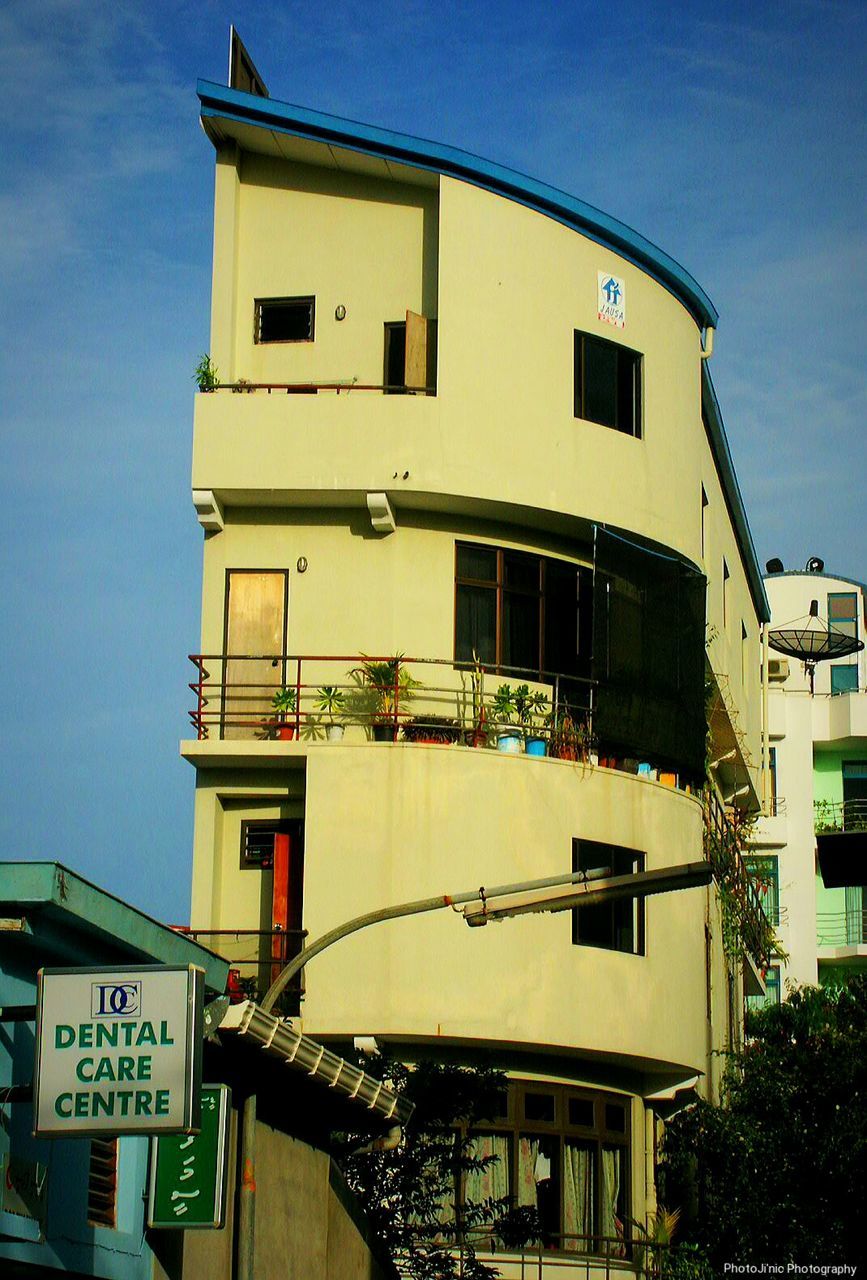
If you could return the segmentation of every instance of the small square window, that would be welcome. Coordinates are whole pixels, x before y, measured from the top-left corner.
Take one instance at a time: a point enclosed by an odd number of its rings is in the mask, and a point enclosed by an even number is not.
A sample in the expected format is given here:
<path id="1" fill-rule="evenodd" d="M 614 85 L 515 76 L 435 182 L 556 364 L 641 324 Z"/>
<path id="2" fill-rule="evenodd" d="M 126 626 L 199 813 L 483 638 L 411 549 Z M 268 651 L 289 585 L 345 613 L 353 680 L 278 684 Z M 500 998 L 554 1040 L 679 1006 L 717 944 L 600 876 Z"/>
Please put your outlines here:
<path id="1" fill-rule="evenodd" d="M 315 299 L 311 297 L 297 298 L 257 299 L 255 303 L 255 324 L 254 339 L 256 343 L 276 343 L 309 342 L 314 340 Z"/>
<path id="2" fill-rule="evenodd" d="M 553 1123 L 555 1119 L 555 1100 L 554 1095 L 527 1091 L 524 1096 L 524 1116 L 526 1120 L 537 1122 L 546 1122 Z"/>
<path id="3" fill-rule="evenodd" d="M 626 1116 L 624 1106 L 619 1104 L 607 1104 L 605 1106 L 605 1126 L 607 1130 L 616 1133 L 625 1133 L 626 1129 Z"/>
<path id="4" fill-rule="evenodd" d="M 606 426 L 637 438 L 641 437 L 641 355 L 619 344 L 576 331 L 574 335 L 574 416 Z"/>
<path id="5" fill-rule="evenodd" d="M 639 955 L 645 954 L 644 922 L 645 918 L 644 898 L 634 897 L 573 908 L 572 942 L 577 945 L 592 946 Z M 615 877 L 640 873 L 644 870 L 645 855 L 630 849 L 582 839 L 573 839 L 572 863 L 573 871 L 587 871 L 604 867 L 610 868 L 610 875 Z"/>
<path id="6" fill-rule="evenodd" d="M 594 1112 L 594 1102 L 590 1099 L 570 1096 L 568 1100 L 568 1114 L 569 1124 L 578 1127 L 593 1128 L 595 1123 Z"/>
<path id="7" fill-rule="evenodd" d="M 275 820 L 249 821 L 241 822 L 241 845 L 240 868 L 245 869 L 269 870 L 273 867 L 275 835 L 288 831 L 287 825 Z"/>

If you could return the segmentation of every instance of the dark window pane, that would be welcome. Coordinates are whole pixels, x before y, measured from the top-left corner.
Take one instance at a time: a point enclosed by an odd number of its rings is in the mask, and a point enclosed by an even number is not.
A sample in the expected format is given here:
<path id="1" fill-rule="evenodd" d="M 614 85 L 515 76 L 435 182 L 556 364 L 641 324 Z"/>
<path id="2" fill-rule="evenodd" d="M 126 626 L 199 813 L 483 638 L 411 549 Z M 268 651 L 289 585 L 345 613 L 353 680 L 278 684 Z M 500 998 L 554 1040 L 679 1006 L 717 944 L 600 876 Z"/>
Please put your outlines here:
<path id="1" fill-rule="evenodd" d="M 619 350 L 617 356 L 617 417 L 616 426 L 618 430 L 631 434 L 638 434 L 637 425 L 640 420 L 637 410 L 638 406 L 638 392 L 637 363 L 632 353 L 625 350 Z"/>
<path id="2" fill-rule="evenodd" d="M 392 323 L 385 326 L 385 380 L 387 387 L 391 388 L 391 394 L 400 394 L 401 389 L 405 388 L 406 323 Z"/>
<path id="3" fill-rule="evenodd" d="M 626 898 L 612 902 L 578 908 L 573 911 L 573 942 L 636 954 L 644 954 L 643 925 L 643 900 Z M 631 850 L 597 842 L 582 840 L 573 840 L 573 870 L 588 870 L 604 867 L 609 867 L 613 876 L 632 874 L 642 869 L 643 856 Z"/>
<path id="4" fill-rule="evenodd" d="M 457 577 L 462 578 L 468 578 L 480 581 L 496 583 L 497 574 L 497 550 L 473 546 L 459 544 L 457 548 Z"/>
<path id="5" fill-rule="evenodd" d="M 538 558 L 515 553 L 506 552 L 504 556 L 504 582 L 506 586 L 529 591 L 538 591 L 540 584 L 540 562 Z"/>
<path id="6" fill-rule="evenodd" d="M 570 1097 L 568 1103 L 568 1117 L 570 1125 L 592 1128 L 594 1124 L 594 1102 L 590 1099 Z"/>
<path id="7" fill-rule="evenodd" d="M 483 664 L 496 665 L 496 589 L 463 585 L 458 584 L 456 594 L 456 633 L 455 656 L 457 661 L 472 662 L 475 654 Z"/>
<path id="8" fill-rule="evenodd" d="M 611 427 L 617 427 L 617 404 L 618 368 L 617 347 L 585 336 L 584 341 L 584 411 L 582 416 L 591 421 Z"/>
<path id="9" fill-rule="evenodd" d="M 524 1096 L 524 1118 L 531 1121 L 542 1121 L 554 1123 L 555 1118 L 555 1100 L 553 1095 L 548 1094 L 527 1092 Z"/>
<path id="10" fill-rule="evenodd" d="M 852 619 L 857 617 L 857 594 L 829 593 L 828 598 L 828 615 L 830 620 L 843 619 Z"/>
<path id="11" fill-rule="evenodd" d="M 606 1104 L 605 1109 L 605 1127 L 610 1131 L 620 1133 L 625 1133 L 625 1110 L 623 1106 L 615 1104 Z"/>
<path id="12" fill-rule="evenodd" d="M 313 338 L 314 299 L 284 299 L 286 300 L 261 301 L 257 304 L 258 310 L 257 341 L 262 342 L 280 342 L 307 341 Z"/>
<path id="13" fill-rule="evenodd" d="M 553 1247 L 559 1242 L 560 1228 L 560 1138 L 549 1135 L 534 1135 L 520 1134 L 518 1142 L 518 1185 L 521 1204 L 531 1203 L 533 1194 L 541 1222 L 544 1244 Z"/>
<path id="14" fill-rule="evenodd" d="M 539 598 L 503 592 L 503 605 L 502 663 L 503 667 L 539 670 Z"/>

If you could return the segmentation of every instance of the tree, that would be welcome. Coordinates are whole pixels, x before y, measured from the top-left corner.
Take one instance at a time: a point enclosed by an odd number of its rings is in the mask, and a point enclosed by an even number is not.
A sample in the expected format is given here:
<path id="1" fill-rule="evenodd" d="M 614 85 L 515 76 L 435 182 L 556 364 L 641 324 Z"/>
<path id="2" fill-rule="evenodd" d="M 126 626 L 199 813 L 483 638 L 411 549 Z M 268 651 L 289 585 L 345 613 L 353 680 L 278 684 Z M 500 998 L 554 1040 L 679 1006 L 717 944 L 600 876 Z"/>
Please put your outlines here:
<path id="1" fill-rule="evenodd" d="M 744 1051 L 729 1056 L 721 1108 L 701 1101 L 673 1118 L 665 1130 L 660 1171 L 660 1200 L 683 1209 L 679 1239 L 697 1245 L 719 1269 L 726 1263 L 859 1263 L 867 1260 L 864 1219 L 867 1192 L 867 975 L 859 975 L 840 988 L 803 988 L 794 990 L 782 1004 L 748 1014 Z"/>
<path id="2" fill-rule="evenodd" d="M 363 1138 L 346 1134 L 338 1159 L 349 1184 L 362 1205 L 375 1236 L 403 1273 L 417 1280 L 447 1280 L 459 1274 L 469 1280 L 498 1276 L 499 1271 L 477 1260 L 471 1241 L 473 1229 L 503 1221 L 509 1213 L 509 1200 L 460 1201 L 457 1191 L 462 1175 L 487 1168 L 497 1157 L 475 1157 L 470 1131 L 497 1115 L 506 1085 L 504 1074 L 486 1067 L 474 1068 L 423 1062 L 411 1067 L 383 1057 L 366 1061 L 364 1068 L 416 1103 L 415 1110 L 400 1144 L 392 1150 L 354 1151 Z M 534 1232 L 535 1223 L 515 1224 L 525 1239 Z M 457 1242 L 464 1242 L 461 1266 L 452 1252 Z"/>

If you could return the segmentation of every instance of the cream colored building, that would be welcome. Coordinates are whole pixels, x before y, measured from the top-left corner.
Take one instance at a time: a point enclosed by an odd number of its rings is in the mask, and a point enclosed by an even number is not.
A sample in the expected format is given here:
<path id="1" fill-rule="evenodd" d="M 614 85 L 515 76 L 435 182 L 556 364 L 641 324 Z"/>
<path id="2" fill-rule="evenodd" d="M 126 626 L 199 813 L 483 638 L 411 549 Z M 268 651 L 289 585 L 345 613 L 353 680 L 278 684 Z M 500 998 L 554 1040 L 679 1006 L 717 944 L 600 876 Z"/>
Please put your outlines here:
<path id="1" fill-rule="evenodd" d="M 867 848 L 867 661 L 864 650 L 817 664 L 812 688 L 803 663 L 769 651 L 769 729 L 772 770 L 769 812 L 757 825 L 756 866 L 768 888 L 770 912 L 778 918 L 780 942 L 789 959 L 775 961 L 770 974 L 769 998 L 779 999 L 788 981 L 798 984 L 835 983 L 845 972 L 867 966 Z M 814 601 L 823 624 L 863 642 L 865 626 L 865 587 L 862 582 L 826 572 L 820 560 L 814 570 L 769 573 L 765 581 L 772 612 L 771 629 L 804 624 Z M 853 873 L 823 875 L 817 855 L 817 840 L 827 831 Z"/>
<path id="2" fill-rule="evenodd" d="M 712 681 L 712 759 L 719 798 L 746 811 L 758 805 L 761 724 L 757 641 L 767 605 L 708 369 L 717 314 L 699 286 L 679 265 L 626 226 L 558 191 L 463 152 L 204 82 L 199 87 L 203 126 L 217 153 L 211 350 L 218 388 L 196 397 L 192 485 L 204 539 L 201 649 L 192 672 L 194 736 L 181 750 L 197 771 L 192 925 L 235 961 L 245 982 L 267 988 L 274 961 L 345 920 L 396 902 L 608 866 L 625 874 L 702 860 L 706 650 Z M 484 1139 L 502 1158 L 496 1189 L 538 1206 L 551 1249 L 623 1256 L 630 1223 L 653 1209 L 655 1123 L 688 1089 L 716 1097 L 721 1050 L 739 1033 L 743 966 L 726 958 L 714 885 L 556 915 L 529 915 L 472 931 L 448 909 L 360 931 L 316 958 L 285 1010 L 327 1045 L 369 1036 L 394 1053 L 499 1062 L 514 1080 L 502 1115 Z M 494 702 L 500 685 L 537 691 L 545 702 L 511 730 L 519 748 L 535 726 L 543 747 L 497 750 L 497 730 L 522 716 Z M 419 685 L 385 690 L 364 682 L 363 658 L 393 659 Z M 282 713 L 270 704 L 277 688 L 289 689 Z"/>

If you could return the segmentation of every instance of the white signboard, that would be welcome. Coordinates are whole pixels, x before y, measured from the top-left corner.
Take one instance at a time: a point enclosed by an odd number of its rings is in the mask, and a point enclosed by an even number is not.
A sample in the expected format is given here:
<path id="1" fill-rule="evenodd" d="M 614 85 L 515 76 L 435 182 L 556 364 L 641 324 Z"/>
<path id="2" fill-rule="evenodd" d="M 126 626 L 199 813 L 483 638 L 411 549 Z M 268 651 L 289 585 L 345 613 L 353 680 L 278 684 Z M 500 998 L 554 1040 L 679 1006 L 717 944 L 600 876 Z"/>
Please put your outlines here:
<path id="1" fill-rule="evenodd" d="M 626 321 L 626 290 L 625 281 L 606 272 L 597 271 L 598 309 L 598 319 L 619 328 L 624 328 Z"/>
<path id="2" fill-rule="evenodd" d="M 138 966 L 120 970 L 77 969 L 40 970 L 37 1003 L 37 1050 L 34 1083 L 34 1133 L 41 1138 L 99 1134 L 198 1133 L 201 1074 L 203 970 L 193 967 Z"/>

